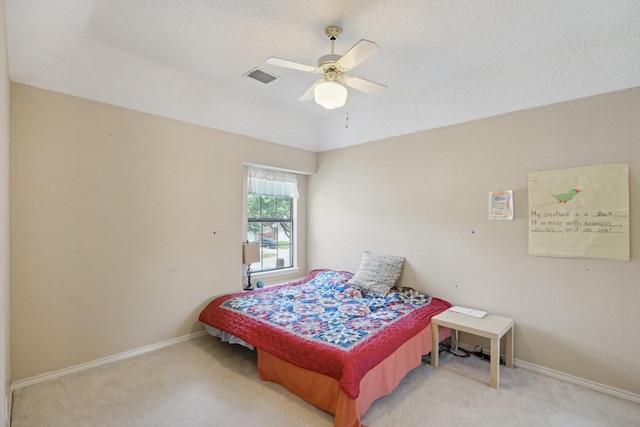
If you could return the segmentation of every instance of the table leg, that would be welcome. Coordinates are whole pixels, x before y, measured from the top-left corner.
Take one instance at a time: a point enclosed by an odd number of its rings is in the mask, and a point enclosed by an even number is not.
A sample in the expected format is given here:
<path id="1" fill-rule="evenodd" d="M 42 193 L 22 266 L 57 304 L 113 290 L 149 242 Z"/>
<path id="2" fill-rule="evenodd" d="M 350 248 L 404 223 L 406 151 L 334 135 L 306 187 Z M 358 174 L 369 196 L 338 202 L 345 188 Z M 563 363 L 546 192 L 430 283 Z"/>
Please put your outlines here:
<path id="1" fill-rule="evenodd" d="M 492 339 L 490 344 L 491 348 L 490 359 L 490 383 L 492 387 L 497 389 L 499 386 L 499 375 L 500 353 L 500 338 L 496 339 Z"/>
<path id="2" fill-rule="evenodd" d="M 451 336 L 450 334 L 451 340 L 451 346 L 452 350 L 457 351 L 458 349 L 458 342 L 459 344 L 458 337 L 458 330 L 451 329 Z"/>
<path id="3" fill-rule="evenodd" d="M 431 360 L 431 364 L 434 368 L 438 366 L 439 348 L 439 326 L 432 321 L 432 343 Z"/>
<path id="4" fill-rule="evenodd" d="M 506 358 L 505 363 L 507 367 L 512 368 L 513 368 L 513 327 L 511 327 L 506 333 Z"/>

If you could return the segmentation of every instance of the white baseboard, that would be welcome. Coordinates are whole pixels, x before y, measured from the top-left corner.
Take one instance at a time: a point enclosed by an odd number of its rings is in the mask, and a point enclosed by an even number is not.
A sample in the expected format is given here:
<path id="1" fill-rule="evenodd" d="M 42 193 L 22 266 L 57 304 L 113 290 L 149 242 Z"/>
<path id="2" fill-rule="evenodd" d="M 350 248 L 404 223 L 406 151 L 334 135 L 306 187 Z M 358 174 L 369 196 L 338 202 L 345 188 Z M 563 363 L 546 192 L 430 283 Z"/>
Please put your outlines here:
<path id="1" fill-rule="evenodd" d="M 208 334 L 205 330 L 168 340 L 160 343 L 150 345 L 96 360 L 78 365 L 24 379 L 12 382 L 11 385 L 11 391 L 23 388 L 28 386 L 57 378 L 108 364 L 140 355 L 181 343 L 199 338 Z"/>
<path id="2" fill-rule="evenodd" d="M 637 403 L 640 403 L 640 394 L 637 394 L 613 387 L 598 383 L 578 377 L 544 367 L 526 362 L 521 360 L 515 359 L 514 364 L 522 368 L 536 372 L 571 383 L 606 394 Z"/>
<path id="3" fill-rule="evenodd" d="M 636 403 L 640 403 L 640 394 L 637 394 L 588 380 L 558 371 L 518 359 L 514 359 L 514 365 L 522 368 L 574 384 L 596 391 Z M 459 347 L 469 352 L 473 353 L 474 347 L 460 342 Z M 488 354 L 485 348 L 484 352 Z"/>

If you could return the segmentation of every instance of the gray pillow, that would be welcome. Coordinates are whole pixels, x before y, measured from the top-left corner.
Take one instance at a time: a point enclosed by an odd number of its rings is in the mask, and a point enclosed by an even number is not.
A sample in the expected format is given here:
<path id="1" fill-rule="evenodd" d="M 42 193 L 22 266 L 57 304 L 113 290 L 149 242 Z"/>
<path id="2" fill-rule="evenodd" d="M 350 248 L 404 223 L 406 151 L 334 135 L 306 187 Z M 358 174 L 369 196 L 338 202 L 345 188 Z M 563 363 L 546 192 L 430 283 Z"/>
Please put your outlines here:
<path id="1" fill-rule="evenodd" d="M 364 251 L 362 257 L 361 264 L 356 273 L 347 283 L 380 296 L 385 296 L 395 284 L 402 272 L 404 257 L 390 255 L 380 254 Z"/>

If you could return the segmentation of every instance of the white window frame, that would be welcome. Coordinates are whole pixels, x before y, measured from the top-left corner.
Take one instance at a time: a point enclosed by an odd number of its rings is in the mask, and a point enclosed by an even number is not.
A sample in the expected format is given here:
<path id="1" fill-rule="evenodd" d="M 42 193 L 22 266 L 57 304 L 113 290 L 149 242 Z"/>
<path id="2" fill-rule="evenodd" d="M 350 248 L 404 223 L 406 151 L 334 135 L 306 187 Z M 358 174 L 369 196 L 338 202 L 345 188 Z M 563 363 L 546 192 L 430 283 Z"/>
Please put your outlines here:
<path id="1" fill-rule="evenodd" d="M 294 197 L 292 201 L 292 210 L 293 242 L 292 267 L 274 270 L 262 271 L 252 273 L 251 277 L 254 284 L 260 279 L 271 282 L 275 282 L 278 278 L 287 276 L 292 277 L 300 274 L 300 269 L 298 266 L 298 203 L 298 197 Z M 254 167 L 278 170 L 274 168 L 269 168 L 261 166 L 245 164 L 243 176 L 243 241 L 246 241 L 248 233 L 247 198 L 248 200 L 248 171 L 250 167 Z"/>

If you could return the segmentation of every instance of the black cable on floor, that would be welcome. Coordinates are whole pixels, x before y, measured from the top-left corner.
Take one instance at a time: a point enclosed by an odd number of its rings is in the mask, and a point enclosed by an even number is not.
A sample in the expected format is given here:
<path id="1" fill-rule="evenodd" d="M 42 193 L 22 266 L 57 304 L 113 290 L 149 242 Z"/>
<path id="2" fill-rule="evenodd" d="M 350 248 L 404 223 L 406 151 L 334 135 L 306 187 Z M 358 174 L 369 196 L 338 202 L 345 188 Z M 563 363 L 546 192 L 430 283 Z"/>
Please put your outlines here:
<path id="1" fill-rule="evenodd" d="M 457 352 L 451 349 L 450 338 L 447 338 L 440 343 L 439 344 L 439 354 L 445 351 L 457 357 L 466 358 L 470 357 L 470 353 L 462 348 L 458 348 Z M 422 356 L 423 362 L 429 364 L 431 359 L 431 353 Z"/>
<path id="2" fill-rule="evenodd" d="M 467 358 L 470 357 L 470 353 L 462 348 L 458 347 L 457 352 L 452 349 L 451 347 L 450 338 L 447 338 L 440 343 L 440 352 L 445 351 L 446 351 L 453 355 L 457 357 L 463 358 Z"/>

